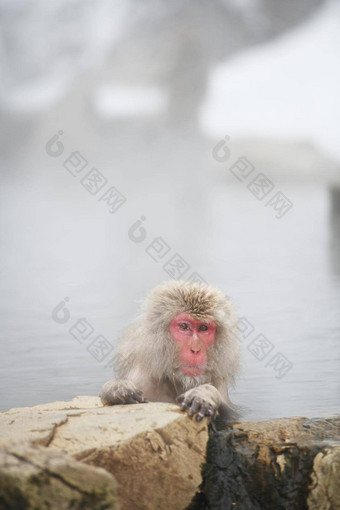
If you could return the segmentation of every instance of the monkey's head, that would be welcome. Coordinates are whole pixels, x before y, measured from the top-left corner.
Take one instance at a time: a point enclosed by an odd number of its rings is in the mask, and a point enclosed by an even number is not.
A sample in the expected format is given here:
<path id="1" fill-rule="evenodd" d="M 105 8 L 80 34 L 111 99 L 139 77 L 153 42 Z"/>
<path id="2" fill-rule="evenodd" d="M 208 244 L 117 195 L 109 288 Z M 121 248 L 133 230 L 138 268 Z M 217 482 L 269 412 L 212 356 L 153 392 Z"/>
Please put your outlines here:
<path id="1" fill-rule="evenodd" d="M 235 318 L 230 302 L 221 291 L 205 284 L 197 284 L 181 281 L 170 281 L 156 287 L 148 296 L 145 307 L 147 336 L 153 339 L 152 351 L 147 349 L 144 353 L 147 357 L 151 373 L 155 378 L 167 377 L 175 381 L 180 381 L 186 389 L 205 383 L 221 383 L 233 384 L 239 363 L 239 344 L 232 330 L 235 325 Z"/>

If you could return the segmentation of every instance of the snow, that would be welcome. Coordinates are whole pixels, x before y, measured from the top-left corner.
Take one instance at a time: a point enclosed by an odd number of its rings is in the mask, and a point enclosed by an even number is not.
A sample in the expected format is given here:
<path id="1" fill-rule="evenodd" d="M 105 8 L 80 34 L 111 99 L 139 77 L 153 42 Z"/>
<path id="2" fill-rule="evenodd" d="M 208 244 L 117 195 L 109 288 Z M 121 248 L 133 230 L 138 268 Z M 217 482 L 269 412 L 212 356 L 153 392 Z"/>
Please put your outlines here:
<path id="1" fill-rule="evenodd" d="M 333 0 L 323 5 L 305 24 L 275 40 L 251 49 L 216 67 L 211 76 L 207 95 L 201 109 L 200 120 L 203 131 L 207 134 L 218 138 L 226 133 L 233 137 L 278 138 L 288 140 L 310 140 L 333 157 L 340 160 L 340 102 L 339 98 L 340 82 L 340 2 Z"/>

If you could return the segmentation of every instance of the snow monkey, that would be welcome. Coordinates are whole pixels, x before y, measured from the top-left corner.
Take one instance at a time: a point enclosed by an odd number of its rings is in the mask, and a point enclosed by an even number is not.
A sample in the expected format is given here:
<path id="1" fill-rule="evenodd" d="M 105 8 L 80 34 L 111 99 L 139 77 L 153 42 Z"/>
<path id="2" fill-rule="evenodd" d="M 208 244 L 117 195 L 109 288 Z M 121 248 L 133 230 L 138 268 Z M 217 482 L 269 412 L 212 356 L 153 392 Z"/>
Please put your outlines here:
<path id="1" fill-rule="evenodd" d="M 143 403 L 148 401 L 169 402 L 179 402 L 181 410 L 185 411 L 199 421 L 205 416 L 214 416 L 218 414 L 223 420 L 236 417 L 228 396 L 228 387 L 234 384 L 239 365 L 239 343 L 233 331 L 235 320 L 231 304 L 221 291 L 208 285 L 178 281 L 169 281 L 154 288 L 148 296 L 144 305 L 144 312 L 123 336 L 114 359 L 115 372 L 119 379 L 108 381 L 101 389 L 100 395 L 103 405 Z"/>

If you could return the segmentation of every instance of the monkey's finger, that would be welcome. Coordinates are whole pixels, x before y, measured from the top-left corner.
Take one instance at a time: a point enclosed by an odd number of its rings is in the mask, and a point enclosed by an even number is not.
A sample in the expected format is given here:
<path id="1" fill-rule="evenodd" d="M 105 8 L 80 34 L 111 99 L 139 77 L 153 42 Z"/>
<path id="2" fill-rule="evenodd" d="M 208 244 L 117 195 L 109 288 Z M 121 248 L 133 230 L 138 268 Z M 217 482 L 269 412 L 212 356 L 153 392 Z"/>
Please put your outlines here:
<path id="1" fill-rule="evenodd" d="M 216 406 L 212 405 L 210 406 L 209 407 L 207 413 L 208 416 L 214 416 L 216 412 L 217 409 Z"/>
<path id="2" fill-rule="evenodd" d="M 195 399 L 194 399 L 191 397 L 187 396 L 181 404 L 180 407 L 181 410 L 185 410 L 190 407 L 193 403 Z"/>
<path id="3" fill-rule="evenodd" d="M 192 416 L 200 410 L 201 406 L 201 402 L 199 399 L 195 398 L 192 403 L 188 411 L 188 415 L 191 416 Z"/>
<path id="4" fill-rule="evenodd" d="M 115 393 L 112 397 L 112 403 L 115 404 L 125 404 L 127 400 L 128 396 L 126 393 L 118 394 L 120 393 Z"/>
<path id="5" fill-rule="evenodd" d="M 127 398 L 126 396 L 125 403 L 128 404 L 135 404 L 140 402 L 134 398 L 135 397 L 129 396 Z"/>
<path id="6" fill-rule="evenodd" d="M 204 418 L 203 417 L 208 415 L 208 412 L 209 404 L 205 402 L 203 402 L 200 406 L 200 407 L 199 411 L 196 417 L 197 422 L 198 421 L 200 421 Z"/>
<path id="7" fill-rule="evenodd" d="M 176 399 L 176 401 L 180 403 L 180 410 L 185 411 L 187 408 L 187 404 L 184 400 L 185 398 L 185 394 L 180 394 Z"/>
<path id="8" fill-rule="evenodd" d="M 135 399 L 138 403 L 142 403 L 146 401 L 145 400 L 143 397 L 143 393 L 138 391 L 139 392 L 133 392 L 130 396 Z"/>

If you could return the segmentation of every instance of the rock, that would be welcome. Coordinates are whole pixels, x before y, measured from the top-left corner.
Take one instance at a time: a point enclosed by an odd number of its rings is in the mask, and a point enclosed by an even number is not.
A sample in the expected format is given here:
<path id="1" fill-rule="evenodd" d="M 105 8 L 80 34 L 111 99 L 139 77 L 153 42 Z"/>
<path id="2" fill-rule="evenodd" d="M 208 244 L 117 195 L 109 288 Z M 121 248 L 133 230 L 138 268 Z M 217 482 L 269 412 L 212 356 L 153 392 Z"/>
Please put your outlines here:
<path id="1" fill-rule="evenodd" d="M 313 466 L 311 490 L 308 499 L 308 508 L 311 510 L 318 510 L 323 509 L 325 510 L 340 509 L 340 453 L 340 446 L 335 447 L 329 447 L 324 449 L 316 455 Z"/>
<path id="2" fill-rule="evenodd" d="M 36 486 L 31 482 L 37 478 L 34 473 L 27 475 L 28 445 L 36 451 L 29 450 L 29 455 L 36 453 L 34 467 L 44 474 L 43 480 L 50 478 L 44 473 L 50 473 L 49 462 L 57 457 L 70 477 L 75 467 L 74 479 L 83 476 L 79 466 L 85 467 L 82 463 L 89 464 L 88 469 L 102 478 L 103 495 L 108 499 L 111 495 L 105 491 L 108 476 L 112 477 L 112 491 L 114 487 L 113 475 L 118 482 L 117 491 L 121 509 L 184 509 L 189 504 L 201 481 L 201 466 L 205 460 L 205 453 L 208 436 L 208 419 L 199 423 L 183 414 L 176 405 L 161 403 L 139 404 L 128 406 L 103 407 L 97 397 L 78 397 L 70 402 L 59 402 L 27 408 L 17 408 L 0 414 L 0 442 L 5 448 L 1 463 L 7 473 L 8 456 L 18 455 L 22 461 L 5 487 L 10 487 L 9 494 L 4 487 L 7 499 L 17 495 L 30 501 L 35 501 Z M 46 506 L 46 508 L 68 508 L 73 494 L 64 492 L 66 506 Z M 85 508 L 97 508 L 101 501 L 94 492 L 93 505 Z M 41 463 L 36 466 L 42 452 Z M 22 472 L 22 477 L 15 475 Z"/>
<path id="3" fill-rule="evenodd" d="M 103 469 L 95 468 L 74 460 L 66 454 L 48 449 L 40 446 L 18 445 L 13 445 L 0 448 L 0 509 L 22 510 L 47 509 L 51 510 L 84 509 L 98 510 L 109 509 L 118 509 L 116 491 L 116 483 L 113 476 Z"/>
<path id="4" fill-rule="evenodd" d="M 179 410 L 178 406 L 164 403 L 153 403 L 124 406 L 103 407 L 98 397 L 78 397 L 69 402 L 59 402 L 27 408 L 17 408 L 0 414 L 0 509 L 32 510 L 37 509 L 116 509 L 118 503 L 122 510 L 182 509 L 237 510 L 340 510 L 340 418 L 319 419 L 291 418 L 261 422 L 242 422 L 225 425 L 211 422 L 206 461 L 205 456 L 208 434 L 208 419 L 198 423 Z"/>
<path id="5" fill-rule="evenodd" d="M 32 407 L 14 408 L 8 411 L 0 413 L 0 445 L 12 440 L 17 442 L 21 441 L 48 446 L 57 428 L 67 422 L 69 416 L 79 416 L 89 409 L 103 407 L 98 397 L 77 397 L 68 402 L 59 401 Z"/>
<path id="6" fill-rule="evenodd" d="M 210 426 L 210 437 L 207 450 L 207 462 L 203 470 L 203 482 L 190 507 L 192 509 L 227 510 L 231 509 L 244 510 L 284 510 L 288 509 L 331 510 L 340 509 L 340 445 L 336 443 L 340 438 L 340 417 L 336 418 L 320 419 L 292 418 L 261 422 L 253 422 L 235 423 L 225 427 Z"/>

